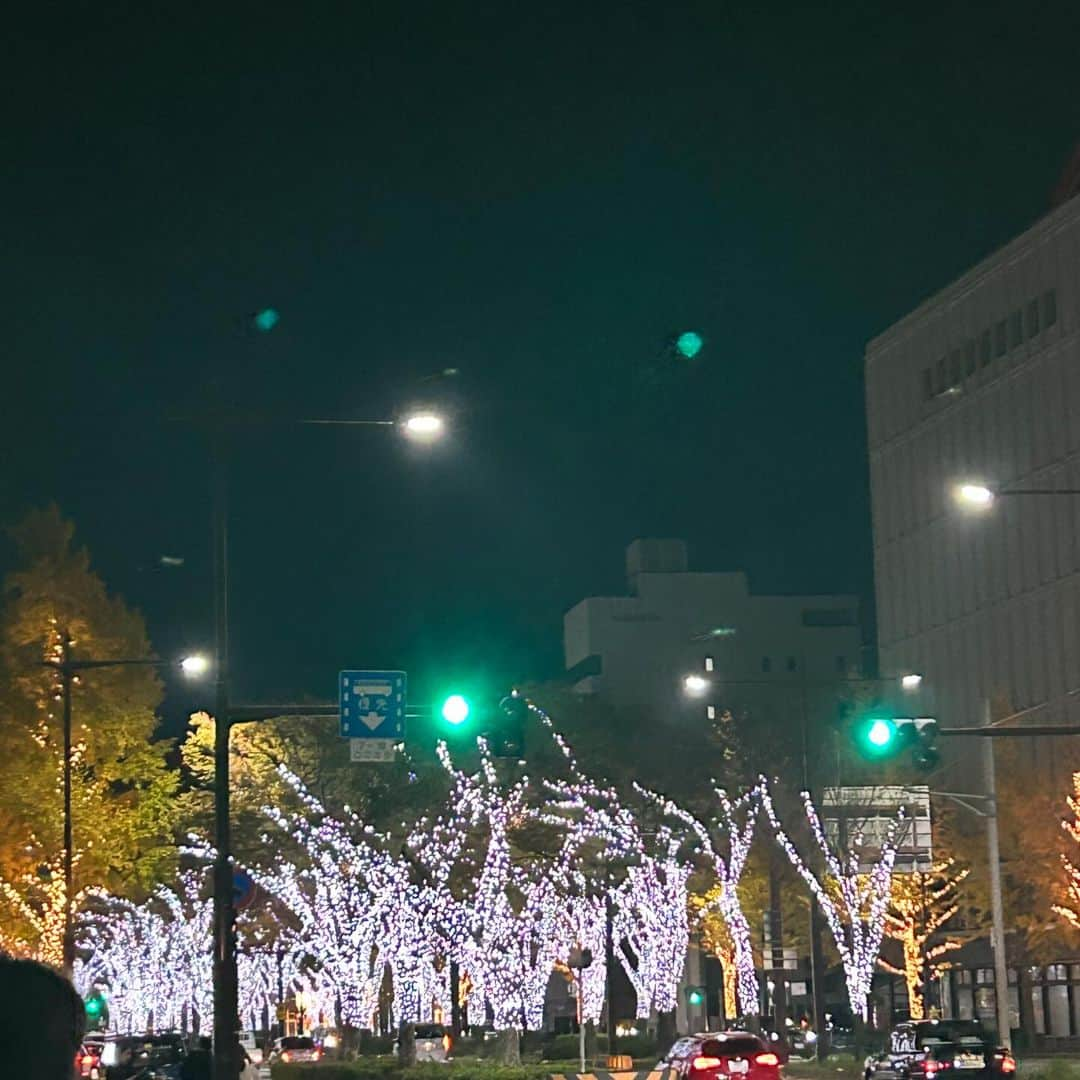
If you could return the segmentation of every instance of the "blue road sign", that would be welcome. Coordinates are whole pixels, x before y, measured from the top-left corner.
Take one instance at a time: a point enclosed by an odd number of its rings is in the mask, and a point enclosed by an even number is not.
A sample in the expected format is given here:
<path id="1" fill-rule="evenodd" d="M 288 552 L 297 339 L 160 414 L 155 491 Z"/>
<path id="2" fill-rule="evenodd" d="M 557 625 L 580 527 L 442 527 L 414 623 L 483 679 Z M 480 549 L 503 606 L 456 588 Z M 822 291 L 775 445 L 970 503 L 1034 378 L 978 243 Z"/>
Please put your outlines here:
<path id="1" fill-rule="evenodd" d="M 236 868 L 233 875 L 233 906 L 238 911 L 245 910 L 253 901 L 255 894 L 256 886 L 254 881 L 246 871 Z"/>
<path id="2" fill-rule="evenodd" d="M 357 739 L 399 739 L 405 736 L 405 724 L 407 675 L 402 671 L 342 671 L 339 677 L 340 701 L 340 733 L 342 737 Z"/>

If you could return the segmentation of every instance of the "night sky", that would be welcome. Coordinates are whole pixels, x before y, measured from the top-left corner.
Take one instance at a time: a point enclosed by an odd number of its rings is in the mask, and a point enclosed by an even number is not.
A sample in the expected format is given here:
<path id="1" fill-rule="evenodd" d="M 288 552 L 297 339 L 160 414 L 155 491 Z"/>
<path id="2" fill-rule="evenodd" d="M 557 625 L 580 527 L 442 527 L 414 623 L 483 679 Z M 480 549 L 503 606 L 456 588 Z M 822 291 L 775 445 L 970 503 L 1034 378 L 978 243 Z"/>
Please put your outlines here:
<path id="1" fill-rule="evenodd" d="M 292 429 L 246 432 L 233 460 L 233 627 L 237 699 L 332 696 L 339 667 L 406 667 L 422 688 L 453 668 L 508 681 L 561 670 L 561 614 L 581 597 L 623 590 L 623 547 L 637 535 L 685 536 L 695 569 L 746 569 L 758 591 L 873 591 L 861 374 L 864 342 L 1039 216 L 1080 132 L 1076 5 L 858 5 L 677 3 L 316 3 L 310 4 L 39 3 L 4 28 L 1 519 L 54 497 L 73 520 L 107 582 L 145 612 L 159 652 L 210 640 L 209 468 L 198 430 L 170 420 L 224 401 L 244 410 L 308 416 L 385 417 L 417 393 L 417 379 L 453 367 L 460 375 L 421 386 L 452 389 L 457 406 L 452 440 L 422 453 L 384 431 Z M 664 343 L 689 326 L 707 339 L 694 364 L 675 362 Z M 271 334 L 254 332 L 249 315 L 270 304 L 282 315 Z"/>

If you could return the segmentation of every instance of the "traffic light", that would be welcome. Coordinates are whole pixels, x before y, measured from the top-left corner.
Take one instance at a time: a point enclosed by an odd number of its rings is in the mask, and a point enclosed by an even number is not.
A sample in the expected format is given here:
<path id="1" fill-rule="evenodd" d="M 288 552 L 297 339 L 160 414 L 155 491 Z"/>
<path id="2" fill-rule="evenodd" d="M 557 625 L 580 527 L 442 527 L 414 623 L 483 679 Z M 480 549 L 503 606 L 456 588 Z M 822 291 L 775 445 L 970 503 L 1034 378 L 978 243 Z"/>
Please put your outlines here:
<path id="1" fill-rule="evenodd" d="M 515 690 L 500 701 L 498 713 L 490 730 L 487 734 L 493 756 L 520 759 L 524 753 L 524 729 L 529 710 L 528 701 Z"/>
<path id="2" fill-rule="evenodd" d="M 454 728 L 459 728 L 467 722 L 472 712 L 472 707 L 467 697 L 457 692 L 444 697 L 439 713 L 444 722 Z"/>
<path id="3" fill-rule="evenodd" d="M 88 1030 L 98 1030 L 104 1028 L 108 1021 L 108 1008 L 106 1000 L 101 991 L 95 988 L 89 994 L 85 1000 L 85 1007 Z"/>
<path id="4" fill-rule="evenodd" d="M 894 757 L 903 750 L 911 750 L 911 763 L 920 770 L 929 771 L 935 768 L 941 759 L 936 746 L 938 727 L 936 719 L 925 717 L 920 718 L 896 717 L 878 711 L 864 716 L 855 723 L 854 738 L 856 747 L 862 756 L 871 759 L 882 759 Z"/>
<path id="5" fill-rule="evenodd" d="M 687 1004 L 692 1007 L 702 1007 L 705 1001 L 705 988 L 701 986 L 688 986 L 686 989 Z"/>

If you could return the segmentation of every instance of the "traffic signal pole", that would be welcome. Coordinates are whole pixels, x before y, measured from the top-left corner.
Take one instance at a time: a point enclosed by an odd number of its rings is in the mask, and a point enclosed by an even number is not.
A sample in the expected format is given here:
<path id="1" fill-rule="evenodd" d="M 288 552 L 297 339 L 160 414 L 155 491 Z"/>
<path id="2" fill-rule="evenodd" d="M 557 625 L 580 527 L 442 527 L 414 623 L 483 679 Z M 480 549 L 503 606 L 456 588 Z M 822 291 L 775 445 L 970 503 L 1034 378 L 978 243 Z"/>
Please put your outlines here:
<path id="1" fill-rule="evenodd" d="M 1008 977 L 1002 882 L 1001 876 L 997 794 L 993 739 L 1003 737 L 1062 736 L 1080 735 L 1080 725 L 1043 725 L 1001 726 L 1031 710 L 1011 715 L 991 723 L 989 700 L 983 703 L 983 726 L 971 728 L 938 728 L 938 736 L 975 737 L 982 739 L 981 754 L 985 794 L 978 795 L 931 791 L 932 795 L 949 798 L 986 820 L 987 841 L 991 894 L 991 942 L 994 964 L 996 1017 L 1000 1045 L 1011 1049 L 1011 1027 L 1008 997 Z M 972 802 L 982 803 L 981 808 Z"/>

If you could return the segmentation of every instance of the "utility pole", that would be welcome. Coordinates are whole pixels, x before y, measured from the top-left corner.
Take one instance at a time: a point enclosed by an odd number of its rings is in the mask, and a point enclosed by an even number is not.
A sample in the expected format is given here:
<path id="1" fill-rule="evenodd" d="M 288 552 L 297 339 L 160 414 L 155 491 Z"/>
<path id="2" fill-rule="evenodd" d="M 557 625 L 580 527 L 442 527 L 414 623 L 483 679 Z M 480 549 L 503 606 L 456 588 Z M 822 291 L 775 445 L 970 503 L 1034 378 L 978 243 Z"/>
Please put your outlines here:
<path id="1" fill-rule="evenodd" d="M 1008 986 L 1002 888 L 1000 861 L 995 764 L 993 739 L 984 738 L 982 748 L 983 765 L 986 791 L 986 821 L 992 909 L 992 944 L 995 978 L 995 999 L 999 1038 L 999 1044 L 1011 1048 L 1011 1030 L 1008 995 Z M 985 706 L 984 724 L 989 726 L 989 702 Z"/>
<path id="2" fill-rule="evenodd" d="M 72 698 L 71 637 L 65 630 L 62 636 L 62 649 L 60 671 L 62 683 L 63 712 L 63 851 L 64 897 L 64 917 L 62 951 L 62 963 L 64 972 L 69 979 L 73 977 L 75 953 L 73 918 L 73 857 L 72 790 Z"/>
<path id="3" fill-rule="evenodd" d="M 231 722 L 228 688 L 229 641 L 228 608 L 228 478 L 224 444 L 225 434 L 221 432 L 216 445 L 213 542 L 216 690 L 215 700 L 214 789 L 216 853 L 213 876 L 214 971 L 213 1080 L 234 1080 L 240 1070 L 237 1055 L 238 989 L 230 819 L 230 762 L 229 749 Z"/>

